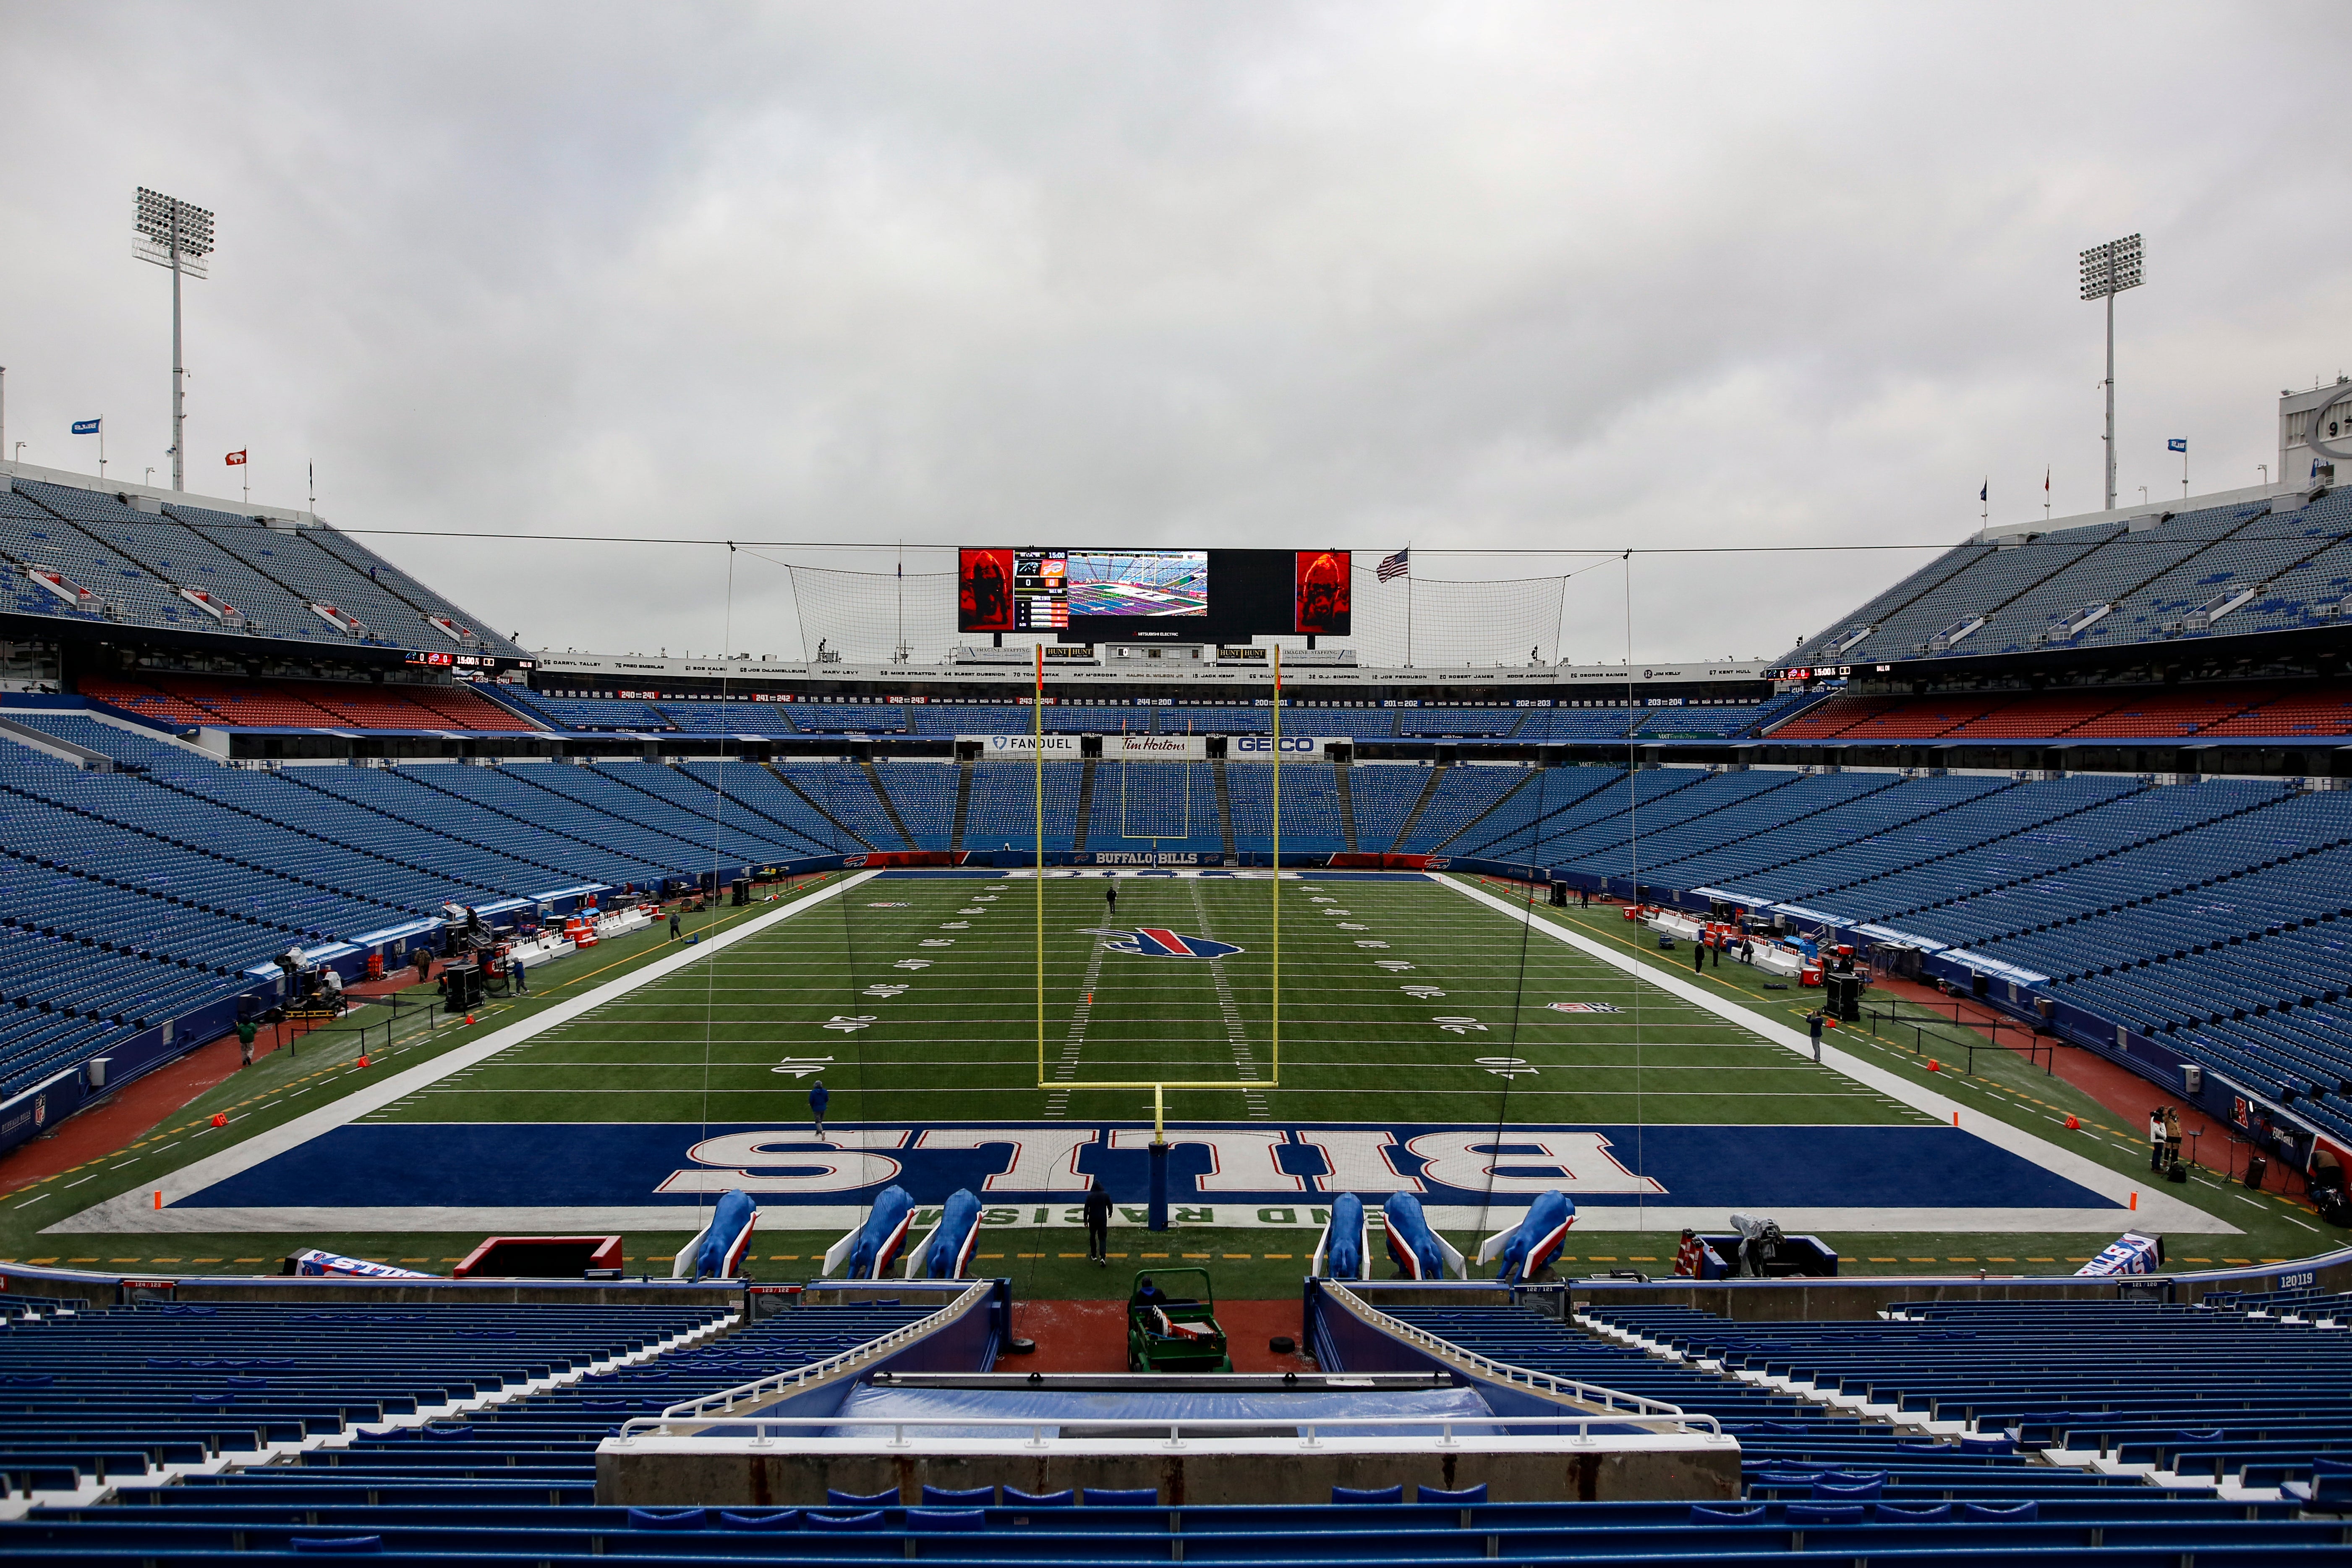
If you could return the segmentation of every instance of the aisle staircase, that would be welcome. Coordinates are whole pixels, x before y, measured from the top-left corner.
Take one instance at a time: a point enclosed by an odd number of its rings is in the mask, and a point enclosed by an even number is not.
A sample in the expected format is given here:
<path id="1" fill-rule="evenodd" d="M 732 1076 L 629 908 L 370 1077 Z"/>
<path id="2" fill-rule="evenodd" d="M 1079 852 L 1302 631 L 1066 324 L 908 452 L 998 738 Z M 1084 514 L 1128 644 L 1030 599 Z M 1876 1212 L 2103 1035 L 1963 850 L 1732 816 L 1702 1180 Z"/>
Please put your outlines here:
<path id="1" fill-rule="evenodd" d="M 965 830 L 970 807 L 975 764 L 974 759 L 967 756 L 959 762 L 959 776 L 956 803 L 951 827 L 950 849 L 951 854 L 960 855 L 963 847 Z"/>
<path id="2" fill-rule="evenodd" d="M 1343 753 L 1334 758 L 1335 784 L 1343 838 L 1349 852 L 1359 853 L 1359 842 L 1349 780 L 1350 764 L 1348 756 Z"/>
<path id="3" fill-rule="evenodd" d="M 887 819 L 906 847 L 911 849 L 919 847 L 883 784 L 881 776 L 871 758 L 861 759 L 858 764 L 871 784 Z"/>
<path id="4" fill-rule="evenodd" d="M 1211 764 L 1215 791 L 1224 863 L 1230 865 L 1238 865 L 1238 859 L 1227 775 L 1227 763 L 1223 758 L 1212 758 Z"/>
<path id="5" fill-rule="evenodd" d="M 845 840 L 868 850 L 877 847 L 844 823 L 819 800 L 768 761 L 760 764 L 786 788 L 797 795 L 843 836 Z"/>
<path id="6" fill-rule="evenodd" d="M 1073 849 L 1081 852 L 1087 848 L 1092 798 L 1099 767 L 1099 758 L 1087 757 L 1081 761 L 1081 778 L 1077 799 Z"/>
<path id="7" fill-rule="evenodd" d="M 1423 787 L 1401 825 L 1393 842 L 1384 847 L 1389 852 L 1399 852 L 1407 842 L 1419 819 L 1437 793 L 1443 779 L 1454 764 L 1441 762 L 1431 768 Z M 1502 798 L 1507 799 L 1509 791 Z"/>

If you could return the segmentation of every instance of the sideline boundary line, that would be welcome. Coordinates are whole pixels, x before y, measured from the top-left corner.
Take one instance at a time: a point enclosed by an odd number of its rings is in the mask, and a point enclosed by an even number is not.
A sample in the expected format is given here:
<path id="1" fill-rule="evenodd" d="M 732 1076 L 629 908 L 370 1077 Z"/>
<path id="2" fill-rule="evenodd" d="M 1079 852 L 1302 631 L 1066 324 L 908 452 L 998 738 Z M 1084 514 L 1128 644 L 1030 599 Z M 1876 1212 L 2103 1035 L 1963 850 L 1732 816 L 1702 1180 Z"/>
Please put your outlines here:
<path id="1" fill-rule="evenodd" d="M 878 873 L 866 870 L 597 987 L 419 1065 L 253 1136 L 199 1161 L 43 1227 L 42 1234 L 89 1231 L 131 1231 L 157 1228 L 152 1194 L 162 1192 L 166 1215 L 171 1204 L 411 1095 L 630 993 L 672 974 L 860 885 Z"/>
<path id="2" fill-rule="evenodd" d="M 2131 1179 L 1985 1112 L 1941 1095 L 1833 1047 L 1824 1040 L 1821 1064 L 1946 1124 L 1965 1111 L 1964 1130 L 1985 1142 L 2031 1162 L 2115 1203 L 2119 1215 L 2129 1213 L 2129 1228 L 2188 1234 L 2229 1235 L 2243 1233 L 2227 1221 L 2148 1185 L 2135 1186 Z M 1433 879 L 1454 888 L 1460 894 L 1656 986 L 1660 990 L 1745 1027 L 1769 1043 L 1811 1060 L 1811 1037 L 1626 954 L 1620 953 L 1574 930 L 1535 916 L 1532 911 L 1448 876 L 1433 874 Z M 2126 1208 L 2135 1191 L 2140 1202 L 2136 1212 Z"/>

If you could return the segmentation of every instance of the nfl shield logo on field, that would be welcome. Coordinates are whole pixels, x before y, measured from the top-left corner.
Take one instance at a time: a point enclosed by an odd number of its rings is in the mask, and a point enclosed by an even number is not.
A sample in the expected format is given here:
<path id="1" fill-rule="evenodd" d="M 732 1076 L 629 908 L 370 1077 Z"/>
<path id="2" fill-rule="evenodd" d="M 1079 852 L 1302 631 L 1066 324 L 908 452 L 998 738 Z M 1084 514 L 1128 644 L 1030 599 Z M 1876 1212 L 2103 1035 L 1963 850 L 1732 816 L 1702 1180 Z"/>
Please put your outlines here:
<path id="1" fill-rule="evenodd" d="M 1187 935 L 1159 928 L 1147 928 L 1130 931 L 1104 943 L 1108 951 L 1132 955 L 1179 958 L 1213 959 L 1244 952 L 1239 946 L 1202 937 Z"/>

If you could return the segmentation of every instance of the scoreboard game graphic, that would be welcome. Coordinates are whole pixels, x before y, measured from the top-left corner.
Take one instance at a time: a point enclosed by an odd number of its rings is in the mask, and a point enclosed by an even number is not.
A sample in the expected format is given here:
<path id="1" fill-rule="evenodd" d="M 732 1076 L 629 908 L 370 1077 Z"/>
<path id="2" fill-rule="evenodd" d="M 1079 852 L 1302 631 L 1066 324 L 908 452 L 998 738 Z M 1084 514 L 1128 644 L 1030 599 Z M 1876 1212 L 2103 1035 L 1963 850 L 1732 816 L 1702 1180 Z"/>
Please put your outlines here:
<path id="1" fill-rule="evenodd" d="M 1206 551 L 1073 552 L 1066 556 L 1069 610 L 1072 616 L 1204 616 L 1208 614 L 1210 570 Z"/>

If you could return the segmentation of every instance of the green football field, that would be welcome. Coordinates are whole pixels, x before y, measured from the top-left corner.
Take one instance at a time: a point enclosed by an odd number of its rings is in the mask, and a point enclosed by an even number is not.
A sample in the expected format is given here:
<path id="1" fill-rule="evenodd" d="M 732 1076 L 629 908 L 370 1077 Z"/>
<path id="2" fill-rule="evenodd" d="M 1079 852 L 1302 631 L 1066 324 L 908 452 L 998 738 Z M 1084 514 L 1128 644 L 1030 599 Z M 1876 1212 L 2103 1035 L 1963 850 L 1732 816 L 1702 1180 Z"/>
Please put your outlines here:
<path id="1" fill-rule="evenodd" d="M 1125 1268 L 1160 1258 L 1213 1261 L 1225 1295 L 1291 1295 L 1332 1193 L 1418 1186 L 1433 1222 L 1465 1251 L 1552 1184 L 1579 1204 L 1564 1268 L 1665 1269 L 1684 1224 L 1717 1225 L 1729 1208 L 1786 1216 L 1838 1247 L 1849 1271 L 2066 1272 L 2121 1229 L 2168 1214 L 2177 1260 L 2296 1257 L 2326 1241 L 2307 1210 L 2202 1177 L 2164 1194 L 2144 1186 L 2145 1154 L 2118 1119 L 2021 1058 L 1928 1026 L 1900 1043 L 1841 1030 L 1826 1067 L 1801 1051 L 1801 996 L 1735 964 L 1697 976 L 1610 910 L 1528 910 L 1521 892 L 1455 876 L 882 874 L 826 878 L 769 905 L 705 916 L 708 943 L 680 950 L 650 932 L 551 964 L 474 1027 L 398 1038 L 362 1069 L 331 1039 L 264 1062 L 131 1146 L 0 1199 L 0 1249 L 16 1258 L 185 1271 L 243 1271 L 310 1244 L 438 1272 L 488 1233 L 623 1232 L 633 1266 L 661 1274 L 718 1191 L 741 1184 L 763 1207 L 752 1274 L 798 1279 L 888 1182 L 929 1211 L 961 1185 L 989 1207 L 974 1266 L 1037 1296 L 1102 1293 L 1069 1205 L 1098 1175 L 1122 1208 L 1113 1252 Z M 1173 1229 L 1143 1228 L 1143 1171 L 1158 1083 L 1171 1144 Z M 810 1125 L 809 1087 L 829 1090 L 824 1142 Z"/>
<path id="2" fill-rule="evenodd" d="M 1050 877 L 1005 879 L 878 878 L 811 911 L 379 1113 L 406 1121 L 788 1122 L 805 1119 L 806 1070 L 823 1078 L 837 1123 L 991 1119 L 1149 1119 L 1153 1082 L 1262 1085 L 1169 1090 L 1171 1116 L 1297 1123 L 1390 1119 L 1588 1122 L 1802 1122 L 1917 1120 L 1919 1114 L 1763 1045 L 1751 1032 L 1473 904 L 1433 879 L 1283 879 L 1278 1072 L 1273 881 L 1266 879 Z M 1164 929 L 1241 947 L 1214 962 L 1133 956 L 1107 950 L 1112 927 Z M 1551 1002 L 1609 1005 L 1616 1013 L 1560 1014 Z M 1037 954 L 1042 891 L 1044 967 L 1042 1053 Z M 1104 887 L 1118 888 L 1116 921 L 1107 913 Z"/>

